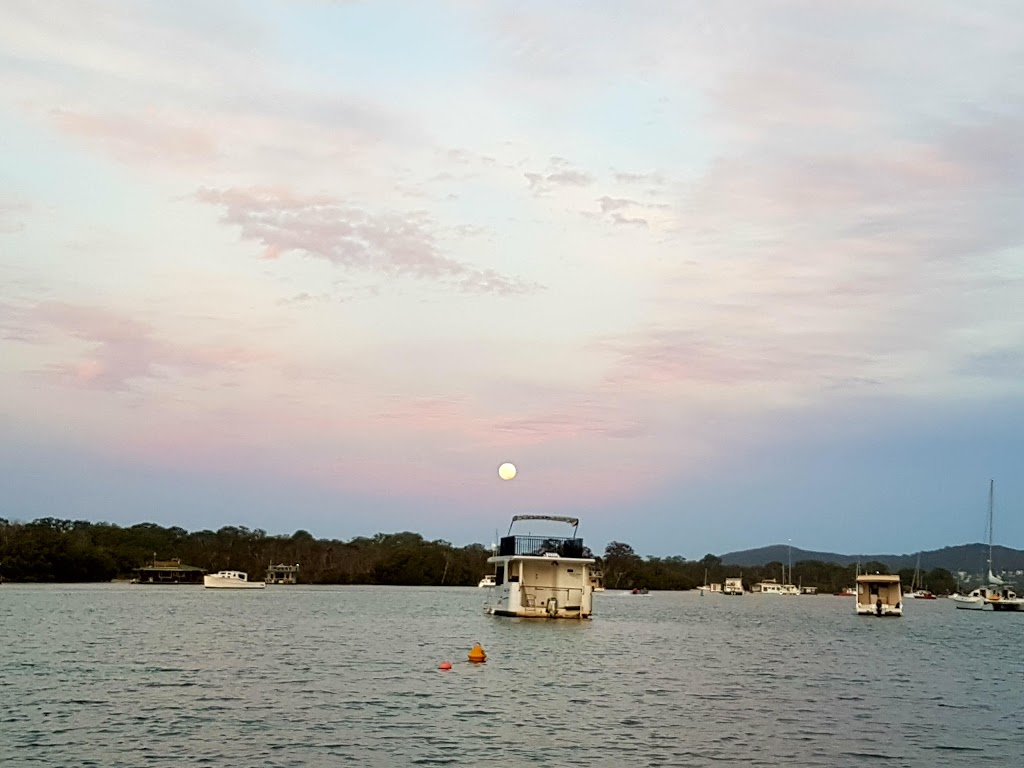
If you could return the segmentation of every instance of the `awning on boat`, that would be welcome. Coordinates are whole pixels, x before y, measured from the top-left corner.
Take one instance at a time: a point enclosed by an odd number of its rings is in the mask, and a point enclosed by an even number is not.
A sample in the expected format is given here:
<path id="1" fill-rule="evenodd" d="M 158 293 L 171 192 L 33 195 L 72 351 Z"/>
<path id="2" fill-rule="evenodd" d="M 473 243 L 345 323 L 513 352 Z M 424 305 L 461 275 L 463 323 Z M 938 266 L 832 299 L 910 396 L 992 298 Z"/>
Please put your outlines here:
<path id="1" fill-rule="evenodd" d="M 535 515 L 515 515 L 512 519 L 512 523 L 523 520 L 546 520 L 565 523 L 575 527 L 578 526 L 579 522 L 578 518 L 563 516 Z"/>

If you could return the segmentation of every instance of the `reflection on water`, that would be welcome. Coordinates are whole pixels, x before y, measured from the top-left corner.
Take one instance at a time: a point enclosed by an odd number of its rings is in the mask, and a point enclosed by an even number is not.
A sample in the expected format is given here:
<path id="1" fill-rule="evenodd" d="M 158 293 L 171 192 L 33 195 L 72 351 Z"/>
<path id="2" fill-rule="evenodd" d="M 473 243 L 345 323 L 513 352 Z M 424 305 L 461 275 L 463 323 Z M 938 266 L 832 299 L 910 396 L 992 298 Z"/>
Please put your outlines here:
<path id="1" fill-rule="evenodd" d="M 434 765 L 584 765 L 1017 766 L 1024 751 L 1024 615 L 956 611 L 948 601 L 910 601 L 904 619 L 857 618 L 850 597 L 701 597 L 696 593 L 661 593 L 642 598 L 611 592 L 597 594 L 593 622 L 535 622 L 485 617 L 480 589 L 270 587 L 260 592 L 215 592 L 193 587 L 97 586 L 5 586 L 0 589 L 0 764 L 16 766 L 97 766 L 184 765 L 243 766 Z M 466 664 L 466 652 L 478 640 L 489 654 L 486 665 Z M 441 660 L 455 662 L 452 672 L 436 671 Z"/>

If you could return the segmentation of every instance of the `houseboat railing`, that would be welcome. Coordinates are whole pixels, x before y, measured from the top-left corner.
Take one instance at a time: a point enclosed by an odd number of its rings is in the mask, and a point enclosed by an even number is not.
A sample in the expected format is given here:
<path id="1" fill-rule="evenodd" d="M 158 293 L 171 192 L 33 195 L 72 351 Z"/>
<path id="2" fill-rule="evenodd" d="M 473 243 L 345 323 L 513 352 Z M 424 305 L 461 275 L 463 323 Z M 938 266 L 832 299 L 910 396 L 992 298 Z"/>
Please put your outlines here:
<path id="1" fill-rule="evenodd" d="M 556 597 L 560 606 L 565 607 L 577 607 L 581 605 L 584 591 L 582 588 L 564 588 L 537 586 L 521 586 L 521 603 L 524 607 L 531 608 L 543 607 L 550 597 Z"/>
<path id="2" fill-rule="evenodd" d="M 499 556 L 512 556 L 516 555 L 537 556 L 553 553 L 563 557 L 581 558 L 585 556 L 582 539 L 574 538 L 534 536 L 517 536 L 501 537 L 499 548 Z"/>

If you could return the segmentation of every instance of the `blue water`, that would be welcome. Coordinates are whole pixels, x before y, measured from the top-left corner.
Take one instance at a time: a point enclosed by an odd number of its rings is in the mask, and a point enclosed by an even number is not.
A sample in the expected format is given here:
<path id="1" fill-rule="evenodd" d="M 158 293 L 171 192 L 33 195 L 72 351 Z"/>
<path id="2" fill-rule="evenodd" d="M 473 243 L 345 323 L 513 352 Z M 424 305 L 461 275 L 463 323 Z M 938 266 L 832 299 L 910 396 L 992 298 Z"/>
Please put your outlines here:
<path id="1" fill-rule="evenodd" d="M 1024 615 L 957 611 L 949 601 L 909 601 L 904 619 L 856 617 L 850 597 L 705 597 L 692 593 L 657 593 L 643 598 L 608 592 L 596 595 L 592 622 L 528 622 L 483 616 L 483 590 L 355 587 L 271 587 L 263 591 L 217 592 L 194 587 L 151 587 L 135 585 L 31 586 L 4 584 L 0 594 L 0 766 L 346 766 L 454 765 L 549 766 L 1021 766 L 1024 756 Z M 485 666 L 466 663 L 468 649 L 478 640 L 490 656 Z M 450 673 L 436 670 L 442 659 L 455 663 Z"/>

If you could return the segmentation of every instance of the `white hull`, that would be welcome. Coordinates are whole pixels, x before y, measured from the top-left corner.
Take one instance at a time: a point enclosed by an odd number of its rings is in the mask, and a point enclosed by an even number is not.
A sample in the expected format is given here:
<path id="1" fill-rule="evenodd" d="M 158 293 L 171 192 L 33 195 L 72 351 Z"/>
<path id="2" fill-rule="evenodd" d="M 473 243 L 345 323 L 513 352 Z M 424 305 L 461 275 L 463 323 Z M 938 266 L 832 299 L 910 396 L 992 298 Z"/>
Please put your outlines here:
<path id="1" fill-rule="evenodd" d="M 226 577 L 218 575 L 204 575 L 204 587 L 211 589 L 265 589 L 265 582 L 251 582 L 245 579 L 240 579 L 236 577 Z"/>
<path id="2" fill-rule="evenodd" d="M 978 596 L 962 595 L 953 595 L 950 597 L 957 609 L 970 610 L 1005 611 L 1024 611 L 1024 600 L 1017 598 L 992 599 Z"/>
<path id="3" fill-rule="evenodd" d="M 857 615 L 880 616 L 884 617 L 889 616 L 899 617 L 903 615 L 903 610 L 902 605 L 895 606 L 883 604 L 880 609 L 873 605 L 867 605 L 857 604 L 856 610 Z"/>

